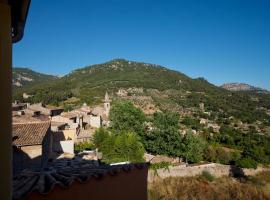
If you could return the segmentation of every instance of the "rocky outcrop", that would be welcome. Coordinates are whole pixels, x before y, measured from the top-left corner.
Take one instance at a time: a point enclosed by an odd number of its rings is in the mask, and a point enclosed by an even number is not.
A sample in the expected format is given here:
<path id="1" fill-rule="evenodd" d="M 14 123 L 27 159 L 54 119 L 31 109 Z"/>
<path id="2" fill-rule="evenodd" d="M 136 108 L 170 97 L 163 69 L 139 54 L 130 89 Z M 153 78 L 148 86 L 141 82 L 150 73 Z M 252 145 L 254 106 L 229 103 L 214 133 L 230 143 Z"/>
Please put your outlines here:
<path id="1" fill-rule="evenodd" d="M 266 91 L 260 88 L 256 87 L 243 83 L 227 83 L 222 85 L 221 84 L 221 88 L 223 88 L 230 91 Z"/>

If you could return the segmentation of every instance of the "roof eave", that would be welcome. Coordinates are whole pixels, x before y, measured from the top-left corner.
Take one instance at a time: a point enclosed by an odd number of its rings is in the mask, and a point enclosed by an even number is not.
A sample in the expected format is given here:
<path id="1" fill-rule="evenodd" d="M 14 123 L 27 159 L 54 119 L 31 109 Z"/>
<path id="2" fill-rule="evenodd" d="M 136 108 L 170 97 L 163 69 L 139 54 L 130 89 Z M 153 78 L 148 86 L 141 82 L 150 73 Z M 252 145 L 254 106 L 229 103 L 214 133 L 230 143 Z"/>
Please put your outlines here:
<path id="1" fill-rule="evenodd" d="M 32 0 L 8 0 L 8 4 L 9 3 L 11 7 L 11 11 L 12 29 L 12 42 L 14 43 L 18 42 L 23 38 L 25 25 L 28 14 L 29 9 L 31 1 Z"/>

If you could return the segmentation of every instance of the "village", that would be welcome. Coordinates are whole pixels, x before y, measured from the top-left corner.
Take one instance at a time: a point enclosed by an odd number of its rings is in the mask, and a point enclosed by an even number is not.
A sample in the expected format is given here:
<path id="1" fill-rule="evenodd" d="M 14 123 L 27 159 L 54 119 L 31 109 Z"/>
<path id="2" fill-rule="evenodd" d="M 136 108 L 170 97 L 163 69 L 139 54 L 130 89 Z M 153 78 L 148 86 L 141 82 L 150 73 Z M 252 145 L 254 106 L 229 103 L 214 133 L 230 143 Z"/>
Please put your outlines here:
<path id="1" fill-rule="evenodd" d="M 48 159 L 66 156 L 70 156 L 74 155 L 74 145 L 81 142 L 88 141 L 96 130 L 101 127 L 107 127 L 109 123 L 110 98 L 107 92 L 104 99 L 104 106 L 97 106 L 92 109 L 84 103 L 80 108 L 68 112 L 64 112 L 64 109 L 57 107 L 43 105 L 42 103 L 34 104 L 14 102 L 12 105 L 12 115 L 13 121 L 12 125 L 13 135 L 13 153 L 14 173 L 17 174 L 25 168 L 43 166 Z M 98 160 L 98 154 L 91 152 L 83 158 Z"/>
<path id="2" fill-rule="evenodd" d="M 76 144 L 92 141 L 91 140 L 95 131 L 102 127 L 107 128 L 110 126 L 109 114 L 111 106 L 112 97 L 106 92 L 103 101 L 103 106 L 99 105 L 90 108 L 86 103 L 72 110 L 65 112 L 63 108 L 49 105 L 45 105 L 41 103 L 34 104 L 26 103 L 21 103 L 16 101 L 12 104 L 13 134 L 13 151 L 14 173 L 16 174 L 26 168 L 41 166 L 50 159 L 55 159 L 68 157 L 69 158 L 73 157 L 79 153 L 74 148 Z M 136 107 L 140 107 L 146 115 L 152 115 L 160 110 L 155 106 L 151 97 L 143 95 L 143 88 L 132 88 L 126 89 L 120 88 L 116 93 L 115 97 L 119 100 L 129 101 L 133 102 Z M 184 135 L 190 132 L 195 135 L 204 133 L 205 129 L 211 130 L 211 134 L 215 134 L 219 133 L 220 127 L 218 124 L 211 120 L 202 117 L 197 119 L 197 123 L 201 128 L 194 127 L 188 122 L 182 122 L 179 131 L 180 134 Z M 178 158 L 169 157 L 162 155 L 153 155 L 145 153 L 144 158 L 146 162 L 155 163 L 160 163 L 165 162 L 173 164 L 181 164 L 182 160 Z M 194 113 L 199 112 L 207 116 L 211 116 L 210 112 L 206 111 L 204 103 L 200 103 L 197 108 L 190 108 L 179 112 L 180 117 L 185 118 L 192 117 Z M 91 151 L 84 151 L 83 159 L 98 160 L 102 158 L 102 153 L 96 149 Z M 153 130 L 151 123 L 146 123 L 147 130 Z M 27 100 L 31 96 L 23 93 L 23 97 Z"/>
<path id="3" fill-rule="evenodd" d="M 108 129 L 112 123 L 109 117 L 112 100 L 116 98 L 119 102 L 133 102 L 134 108 L 138 108 L 147 116 L 153 116 L 157 113 L 163 113 L 154 104 L 151 96 L 145 96 L 142 88 L 121 89 L 114 95 L 112 92 L 110 97 L 107 91 L 103 100 L 103 104 L 91 107 L 84 102 L 81 106 L 69 111 L 64 111 L 63 108 L 50 105 L 45 105 L 41 103 L 32 104 L 28 103 L 23 103 L 15 101 L 12 105 L 12 135 L 13 157 L 13 167 L 15 199 L 20 199 L 25 195 L 29 195 L 34 188 L 34 184 L 25 193 L 21 193 L 24 189 L 23 184 L 26 182 L 29 186 L 34 179 L 36 173 L 40 173 L 39 180 L 45 172 L 47 178 L 45 182 L 40 182 L 37 187 L 42 187 L 47 184 L 53 189 L 55 184 L 66 184 L 65 179 L 72 181 L 76 176 L 81 181 L 83 176 L 89 177 L 93 176 L 95 177 L 100 175 L 100 171 L 104 174 L 113 172 L 110 170 L 124 170 L 128 167 L 130 171 L 130 176 L 137 177 L 135 168 L 144 169 L 138 173 L 144 176 L 140 183 L 147 181 L 150 184 L 156 181 L 170 177 L 193 177 L 200 176 L 206 171 L 216 177 L 231 176 L 236 176 L 243 174 L 253 176 L 268 169 L 263 167 L 259 167 L 255 169 L 242 169 L 236 166 L 229 165 L 221 161 L 201 162 L 190 164 L 181 157 L 164 155 L 163 153 L 153 154 L 145 151 L 143 156 L 144 162 L 140 163 L 133 163 L 128 160 L 121 162 L 104 163 L 102 151 L 97 148 L 93 149 L 80 149 L 79 151 L 74 147 L 93 141 L 94 134 L 101 128 Z M 214 134 L 219 134 L 220 130 L 220 126 L 214 121 L 207 118 L 212 114 L 205 107 L 204 103 L 200 102 L 197 108 L 190 108 L 177 113 L 180 117 L 181 121 L 178 132 L 184 137 L 191 134 L 195 137 L 202 134 L 208 129 L 212 138 Z M 154 131 L 153 122 L 148 122 L 144 124 L 148 132 Z M 219 157 L 234 151 L 224 147 L 220 153 Z M 197 117 L 195 127 L 193 118 L 194 113 L 202 113 L 203 117 Z M 25 99 L 29 98 L 29 95 L 24 94 Z M 197 148 L 191 144 L 187 144 L 193 148 Z M 42 189 L 39 193 L 45 193 Z M 61 177 L 64 173 L 65 178 Z M 148 172 L 148 165 L 150 168 Z"/>

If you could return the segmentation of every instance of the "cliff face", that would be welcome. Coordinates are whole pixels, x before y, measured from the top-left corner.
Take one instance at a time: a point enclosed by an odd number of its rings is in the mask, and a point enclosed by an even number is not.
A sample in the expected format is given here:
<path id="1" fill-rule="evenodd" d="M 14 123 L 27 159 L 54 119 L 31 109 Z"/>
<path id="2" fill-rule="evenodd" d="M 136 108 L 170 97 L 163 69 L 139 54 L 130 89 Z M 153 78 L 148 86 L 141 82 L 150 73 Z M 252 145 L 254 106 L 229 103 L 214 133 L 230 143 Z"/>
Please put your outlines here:
<path id="1" fill-rule="evenodd" d="M 33 86 L 38 84 L 42 84 L 57 80 L 58 78 L 58 77 L 51 75 L 49 75 L 33 71 L 33 70 L 26 68 L 13 68 L 13 75 L 12 82 L 14 87 L 24 87 Z"/>

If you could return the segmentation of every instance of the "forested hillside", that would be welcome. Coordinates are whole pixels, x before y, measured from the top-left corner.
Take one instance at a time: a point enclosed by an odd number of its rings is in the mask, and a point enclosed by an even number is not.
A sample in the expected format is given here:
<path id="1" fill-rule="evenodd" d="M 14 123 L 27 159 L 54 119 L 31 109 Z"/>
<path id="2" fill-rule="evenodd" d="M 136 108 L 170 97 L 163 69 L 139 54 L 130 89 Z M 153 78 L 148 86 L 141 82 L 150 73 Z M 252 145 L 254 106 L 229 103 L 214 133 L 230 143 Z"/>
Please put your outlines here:
<path id="1" fill-rule="evenodd" d="M 264 123 L 269 123 L 269 119 L 270 101 L 270 95 L 266 93 L 238 92 L 232 92 L 216 86 L 210 83 L 203 78 L 193 79 L 179 72 L 171 70 L 158 65 L 139 62 L 133 62 L 122 59 L 116 59 L 105 63 L 93 65 L 75 70 L 60 79 L 52 76 L 39 76 L 41 74 L 31 72 L 31 76 L 26 76 L 36 81 L 31 81 L 26 83 L 21 87 L 14 88 L 14 99 L 22 99 L 20 95 L 24 92 L 34 95 L 32 99 L 28 99 L 28 101 L 37 102 L 41 101 L 47 104 L 58 104 L 72 97 L 76 98 L 75 104 L 80 104 L 84 102 L 91 104 L 100 103 L 106 90 L 110 95 L 114 96 L 119 89 L 140 88 L 142 92 L 135 92 L 131 90 L 128 95 L 147 96 L 151 97 L 155 106 L 162 109 L 173 108 L 177 111 L 185 109 L 189 109 L 193 110 L 199 107 L 199 103 L 204 103 L 205 111 L 212 111 L 212 118 L 220 116 L 227 118 L 233 116 L 240 119 L 245 122 L 252 122 L 259 120 Z M 19 69 L 14 69 L 14 81 L 18 76 Z M 39 78 L 35 78 L 37 74 Z M 24 71 L 27 69 L 20 69 Z"/>

